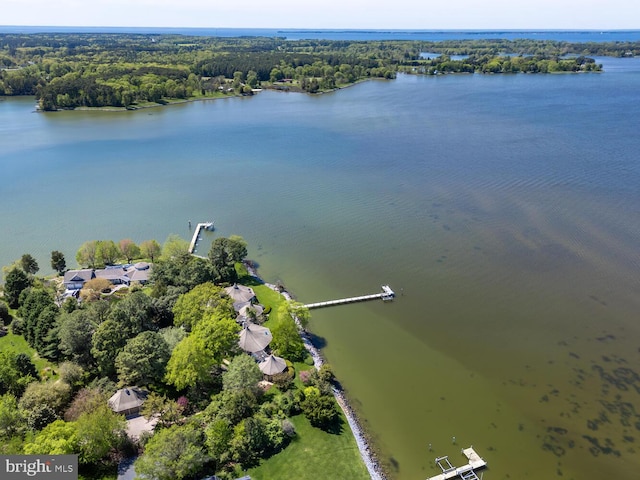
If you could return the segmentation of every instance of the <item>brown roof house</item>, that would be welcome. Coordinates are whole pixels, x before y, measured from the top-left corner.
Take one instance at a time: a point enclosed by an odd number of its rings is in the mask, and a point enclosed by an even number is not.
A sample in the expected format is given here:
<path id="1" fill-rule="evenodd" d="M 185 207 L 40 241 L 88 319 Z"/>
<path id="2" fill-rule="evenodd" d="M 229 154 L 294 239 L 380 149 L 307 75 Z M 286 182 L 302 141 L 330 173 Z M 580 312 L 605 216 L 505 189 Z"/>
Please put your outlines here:
<path id="1" fill-rule="evenodd" d="M 126 416 L 139 414 L 142 405 L 148 396 L 148 392 L 139 388 L 134 386 L 135 387 L 128 387 L 118 390 L 108 401 L 110 408 L 115 412 Z"/>

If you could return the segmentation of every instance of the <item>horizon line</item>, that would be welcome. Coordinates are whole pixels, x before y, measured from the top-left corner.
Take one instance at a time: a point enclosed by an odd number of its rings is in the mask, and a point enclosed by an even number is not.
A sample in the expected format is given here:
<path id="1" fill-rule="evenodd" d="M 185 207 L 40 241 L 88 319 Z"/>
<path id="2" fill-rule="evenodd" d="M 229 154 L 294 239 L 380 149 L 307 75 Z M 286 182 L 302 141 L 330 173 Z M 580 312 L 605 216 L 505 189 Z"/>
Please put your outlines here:
<path id="1" fill-rule="evenodd" d="M 453 33 L 460 32 L 503 32 L 507 33 L 514 32 L 524 33 L 571 32 L 629 32 L 640 31 L 640 28 L 523 28 L 405 28 L 364 28 L 312 27 L 251 27 L 197 26 L 161 26 L 157 25 L 151 26 L 109 25 L 9 25 L 0 24 L 0 28 L 80 28 L 95 29 L 106 28 L 129 29 L 175 29 L 214 30 L 218 29 L 227 30 L 270 30 L 296 32 L 313 32 L 317 31 L 328 32 L 449 32 Z"/>

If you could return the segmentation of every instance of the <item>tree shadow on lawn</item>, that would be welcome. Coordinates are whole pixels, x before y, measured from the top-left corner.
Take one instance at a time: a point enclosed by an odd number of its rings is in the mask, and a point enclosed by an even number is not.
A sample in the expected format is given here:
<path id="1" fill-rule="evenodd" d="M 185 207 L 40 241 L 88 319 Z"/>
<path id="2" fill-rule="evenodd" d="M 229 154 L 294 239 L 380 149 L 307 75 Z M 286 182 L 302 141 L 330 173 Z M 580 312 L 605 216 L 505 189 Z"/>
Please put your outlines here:
<path id="1" fill-rule="evenodd" d="M 344 432 L 344 428 L 345 422 L 342 415 L 338 415 L 335 421 L 330 424 L 325 426 L 322 430 L 330 434 L 336 435 L 340 435 Z"/>

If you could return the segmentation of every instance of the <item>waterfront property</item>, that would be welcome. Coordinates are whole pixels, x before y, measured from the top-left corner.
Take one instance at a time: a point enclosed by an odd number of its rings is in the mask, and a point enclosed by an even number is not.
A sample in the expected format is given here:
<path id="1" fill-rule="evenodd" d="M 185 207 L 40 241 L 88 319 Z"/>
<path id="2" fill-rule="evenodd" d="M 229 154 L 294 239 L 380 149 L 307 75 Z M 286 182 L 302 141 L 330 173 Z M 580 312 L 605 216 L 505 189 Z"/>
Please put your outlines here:
<path id="1" fill-rule="evenodd" d="M 115 285 L 130 285 L 130 283 L 136 281 L 142 284 L 148 283 L 152 265 L 146 262 L 139 262 L 133 265 L 119 265 L 109 266 L 103 269 L 92 269 L 70 270 L 65 273 L 63 281 L 66 290 L 81 290 L 86 282 L 95 278 L 102 278 L 106 279 Z"/>

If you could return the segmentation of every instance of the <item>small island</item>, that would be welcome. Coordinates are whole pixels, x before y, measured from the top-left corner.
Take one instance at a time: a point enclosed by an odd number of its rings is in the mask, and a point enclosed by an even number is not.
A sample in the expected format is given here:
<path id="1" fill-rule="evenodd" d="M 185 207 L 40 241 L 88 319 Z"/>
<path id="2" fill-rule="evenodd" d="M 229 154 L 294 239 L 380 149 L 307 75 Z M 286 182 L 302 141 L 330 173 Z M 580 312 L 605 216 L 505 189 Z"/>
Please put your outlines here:
<path id="1" fill-rule="evenodd" d="M 35 95 L 42 111 L 83 108 L 126 110 L 186 101 L 240 95 L 251 95 L 263 89 L 320 93 L 342 88 L 367 79 L 393 79 L 399 73 L 438 75 L 454 73 L 544 73 L 601 71 L 602 67 L 587 55 L 633 56 L 640 54 L 640 45 L 631 42 L 574 44 L 547 40 L 479 40 L 431 42 L 421 41 L 371 41 L 289 40 L 277 37 L 242 37 L 238 38 L 147 34 L 107 34 L 40 33 L 36 34 L 0 34 L 0 95 Z"/>
<path id="2" fill-rule="evenodd" d="M 216 237 L 206 258 L 189 253 L 190 243 L 174 234 L 161 245 L 157 241 L 95 240 L 83 243 L 75 255 L 79 268 L 69 270 L 63 253 L 51 252 L 52 276 L 38 277 L 39 265 L 28 253 L 6 268 L 0 301 L 0 434 L 2 454 L 78 454 L 80 479 L 115 479 L 118 465 L 128 460 L 138 474 L 162 480 L 198 478 L 214 475 L 221 479 L 235 479 L 247 474 L 262 478 L 283 478 L 294 471 L 297 478 L 371 478 L 366 468 L 378 468 L 368 452 L 364 463 L 351 429 L 362 435 L 328 364 L 323 364 L 303 332 L 309 320 L 309 309 L 291 299 L 282 286 L 264 284 L 247 259 L 247 244 L 240 236 Z M 304 455 L 310 448 L 323 455 Z M 322 459 L 331 456 L 330 466 Z"/>

